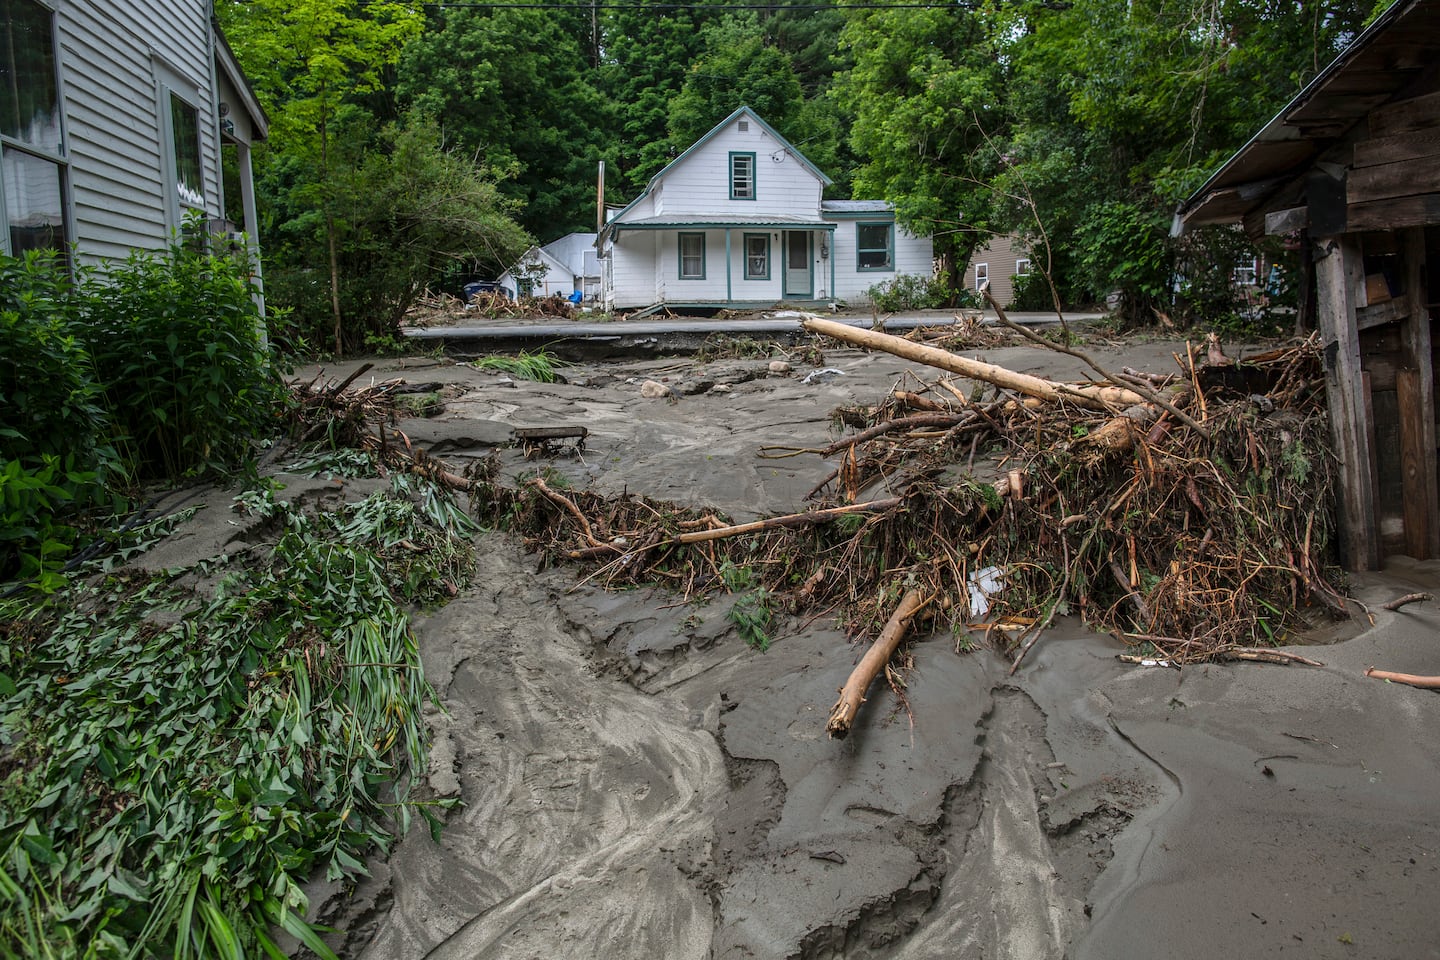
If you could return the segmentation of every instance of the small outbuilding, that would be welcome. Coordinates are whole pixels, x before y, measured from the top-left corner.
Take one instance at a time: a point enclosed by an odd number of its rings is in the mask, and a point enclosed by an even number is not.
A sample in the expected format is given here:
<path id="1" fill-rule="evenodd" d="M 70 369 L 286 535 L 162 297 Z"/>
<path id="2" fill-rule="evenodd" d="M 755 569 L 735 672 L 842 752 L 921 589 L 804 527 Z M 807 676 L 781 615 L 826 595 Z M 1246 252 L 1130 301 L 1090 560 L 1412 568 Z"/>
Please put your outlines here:
<path id="1" fill-rule="evenodd" d="M 1320 331 L 1335 451 L 1341 463 L 1340 531 L 1344 565 L 1353 570 L 1374 569 L 1386 555 L 1403 553 L 1419 559 L 1440 557 L 1440 510 L 1438 506 L 1434 315 L 1440 268 L 1440 0 L 1397 0 L 1176 211 L 1176 233 L 1204 224 L 1239 224 L 1252 236 L 1298 236 L 1302 248 L 1301 317 Z"/>

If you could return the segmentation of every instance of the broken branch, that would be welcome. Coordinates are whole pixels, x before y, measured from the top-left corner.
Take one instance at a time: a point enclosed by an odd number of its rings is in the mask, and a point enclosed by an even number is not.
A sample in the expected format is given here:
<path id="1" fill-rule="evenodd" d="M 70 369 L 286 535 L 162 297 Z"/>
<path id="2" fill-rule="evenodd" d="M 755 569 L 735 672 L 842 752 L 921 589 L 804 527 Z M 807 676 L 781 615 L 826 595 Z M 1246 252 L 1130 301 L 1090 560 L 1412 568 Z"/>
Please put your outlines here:
<path id="1" fill-rule="evenodd" d="M 912 588 L 906 592 L 877 639 L 861 661 L 854 669 L 840 692 L 840 696 L 830 715 L 826 729 L 831 739 L 844 739 L 848 734 L 860 706 L 865 700 L 864 694 L 875 677 L 884 667 L 906 634 L 913 619 L 933 599 L 920 591 Z"/>
<path id="2" fill-rule="evenodd" d="M 1365 675 L 1371 678 L 1404 684 L 1425 689 L 1440 689 L 1440 676 L 1422 676 L 1381 670 L 1371 667 L 1365 670 Z"/>
<path id="3" fill-rule="evenodd" d="M 1434 599 L 1433 595 L 1429 593 L 1419 592 L 1405 595 L 1385 603 L 1381 605 L 1382 609 L 1393 611 L 1397 610 L 1406 605 L 1417 602 L 1430 601 Z"/>

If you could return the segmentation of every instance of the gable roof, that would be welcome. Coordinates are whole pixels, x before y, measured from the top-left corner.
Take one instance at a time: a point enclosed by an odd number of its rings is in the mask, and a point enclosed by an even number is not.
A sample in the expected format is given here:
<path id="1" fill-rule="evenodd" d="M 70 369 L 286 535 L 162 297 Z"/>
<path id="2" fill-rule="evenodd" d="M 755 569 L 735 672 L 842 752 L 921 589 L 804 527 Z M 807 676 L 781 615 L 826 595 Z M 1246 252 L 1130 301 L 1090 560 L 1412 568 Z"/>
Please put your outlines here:
<path id="1" fill-rule="evenodd" d="M 573 268 L 539 245 L 532 245 L 508 268 L 500 276 L 508 274 L 514 276 L 519 275 L 517 269 L 528 261 L 548 262 L 551 267 L 569 273 L 574 276 Z"/>
<path id="2" fill-rule="evenodd" d="M 733 112 L 653 176 L 649 181 L 645 192 L 648 193 L 665 174 L 714 138 L 731 123 L 743 117 L 754 121 L 769 135 L 774 138 L 783 150 L 790 154 L 809 170 L 826 186 L 832 185 L 833 181 L 800 152 L 796 147 L 776 131 L 748 106 L 742 105 Z"/>
<path id="3" fill-rule="evenodd" d="M 824 186 L 831 186 L 834 182 L 792 144 L 746 105 L 742 105 L 721 121 L 673 160 L 651 177 L 643 191 L 629 203 L 610 217 L 609 221 L 618 221 L 636 205 L 649 195 L 664 176 L 717 136 L 730 124 L 743 117 L 756 123 L 779 144 L 778 148 L 791 155 L 816 176 Z"/>
<path id="4" fill-rule="evenodd" d="M 1398 0 L 1368 27 L 1176 210 L 1174 234 L 1196 224 L 1237 222 L 1263 205 L 1378 107 L 1406 89 L 1440 58 L 1440 0 Z"/>
<path id="5" fill-rule="evenodd" d="M 256 140 L 265 140 L 268 136 L 269 120 L 216 19 L 212 18 L 212 28 L 215 41 L 215 65 L 226 77 L 242 101 L 240 105 L 249 115 Z"/>

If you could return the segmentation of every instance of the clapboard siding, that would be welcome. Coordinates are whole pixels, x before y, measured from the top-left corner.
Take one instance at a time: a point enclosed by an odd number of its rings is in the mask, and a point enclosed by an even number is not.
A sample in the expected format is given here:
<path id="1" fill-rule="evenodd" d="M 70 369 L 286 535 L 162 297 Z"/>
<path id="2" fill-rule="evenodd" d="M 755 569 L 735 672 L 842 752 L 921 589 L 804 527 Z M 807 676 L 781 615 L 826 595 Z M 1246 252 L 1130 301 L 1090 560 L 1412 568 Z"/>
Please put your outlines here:
<path id="1" fill-rule="evenodd" d="M 174 82 L 180 96 L 198 108 L 205 216 L 220 217 L 220 143 L 217 129 L 208 6 L 205 0 L 126 0 L 105 4 L 88 0 L 61 2 L 57 14 L 75 240 L 82 260 L 126 256 L 132 248 L 161 248 L 169 241 L 171 222 L 164 126 L 168 103 L 161 98 L 159 81 Z"/>
<path id="2" fill-rule="evenodd" d="M 622 242 L 616 244 L 611 252 L 610 280 L 616 305 L 623 306 L 645 305 L 657 301 L 657 270 L 654 234 L 648 233 L 624 234 Z"/>
<path id="3" fill-rule="evenodd" d="M 821 200 L 822 183 L 784 145 L 773 138 L 757 123 L 750 122 L 748 131 L 740 132 L 738 120 L 729 123 L 723 131 L 700 147 L 665 177 L 662 196 L 665 216 L 715 217 L 723 214 L 749 216 L 758 214 L 813 218 Z M 732 152 L 755 154 L 755 200 L 731 200 L 730 195 L 730 156 Z"/>

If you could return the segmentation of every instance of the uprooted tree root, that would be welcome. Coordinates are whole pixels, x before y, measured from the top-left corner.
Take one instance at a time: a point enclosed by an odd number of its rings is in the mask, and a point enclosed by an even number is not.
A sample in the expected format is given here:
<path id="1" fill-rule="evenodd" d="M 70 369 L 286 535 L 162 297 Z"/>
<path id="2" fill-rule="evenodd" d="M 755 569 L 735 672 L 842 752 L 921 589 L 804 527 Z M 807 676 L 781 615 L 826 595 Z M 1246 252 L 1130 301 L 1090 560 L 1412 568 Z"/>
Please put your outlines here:
<path id="1" fill-rule="evenodd" d="M 997 393 L 986 400 L 969 380 L 906 384 L 872 408 L 837 411 L 837 421 L 861 428 L 851 436 L 818 447 L 762 452 L 764 456 L 838 455 L 841 464 L 811 494 L 817 505 L 800 513 L 735 526 L 718 513 L 632 495 L 611 497 L 563 487 L 542 475 L 511 488 L 492 477 L 461 477 L 399 443 L 375 448 L 395 465 L 410 464 L 472 494 L 479 517 L 509 527 L 549 563 L 587 563 L 589 579 L 611 586 L 663 583 L 692 600 L 730 589 L 734 569 L 798 615 L 836 614 L 853 634 L 875 636 L 909 590 L 929 596 L 928 615 L 958 631 L 981 631 L 993 646 L 1018 660 L 1057 614 L 1074 612 L 1093 628 L 1115 633 L 1148 655 L 1182 664 L 1223 658 L 1236 649 L 1277 642 L 1312 610 L 1345 616 L 1330 557 L 1333 468 L 1315 338 L 1226 369 L 1198 370 L 1183 357 L 1177 378 L 1151 378 L 1209 434 L 1207 439 L 1163 409 L 1100 410 Z"/>

